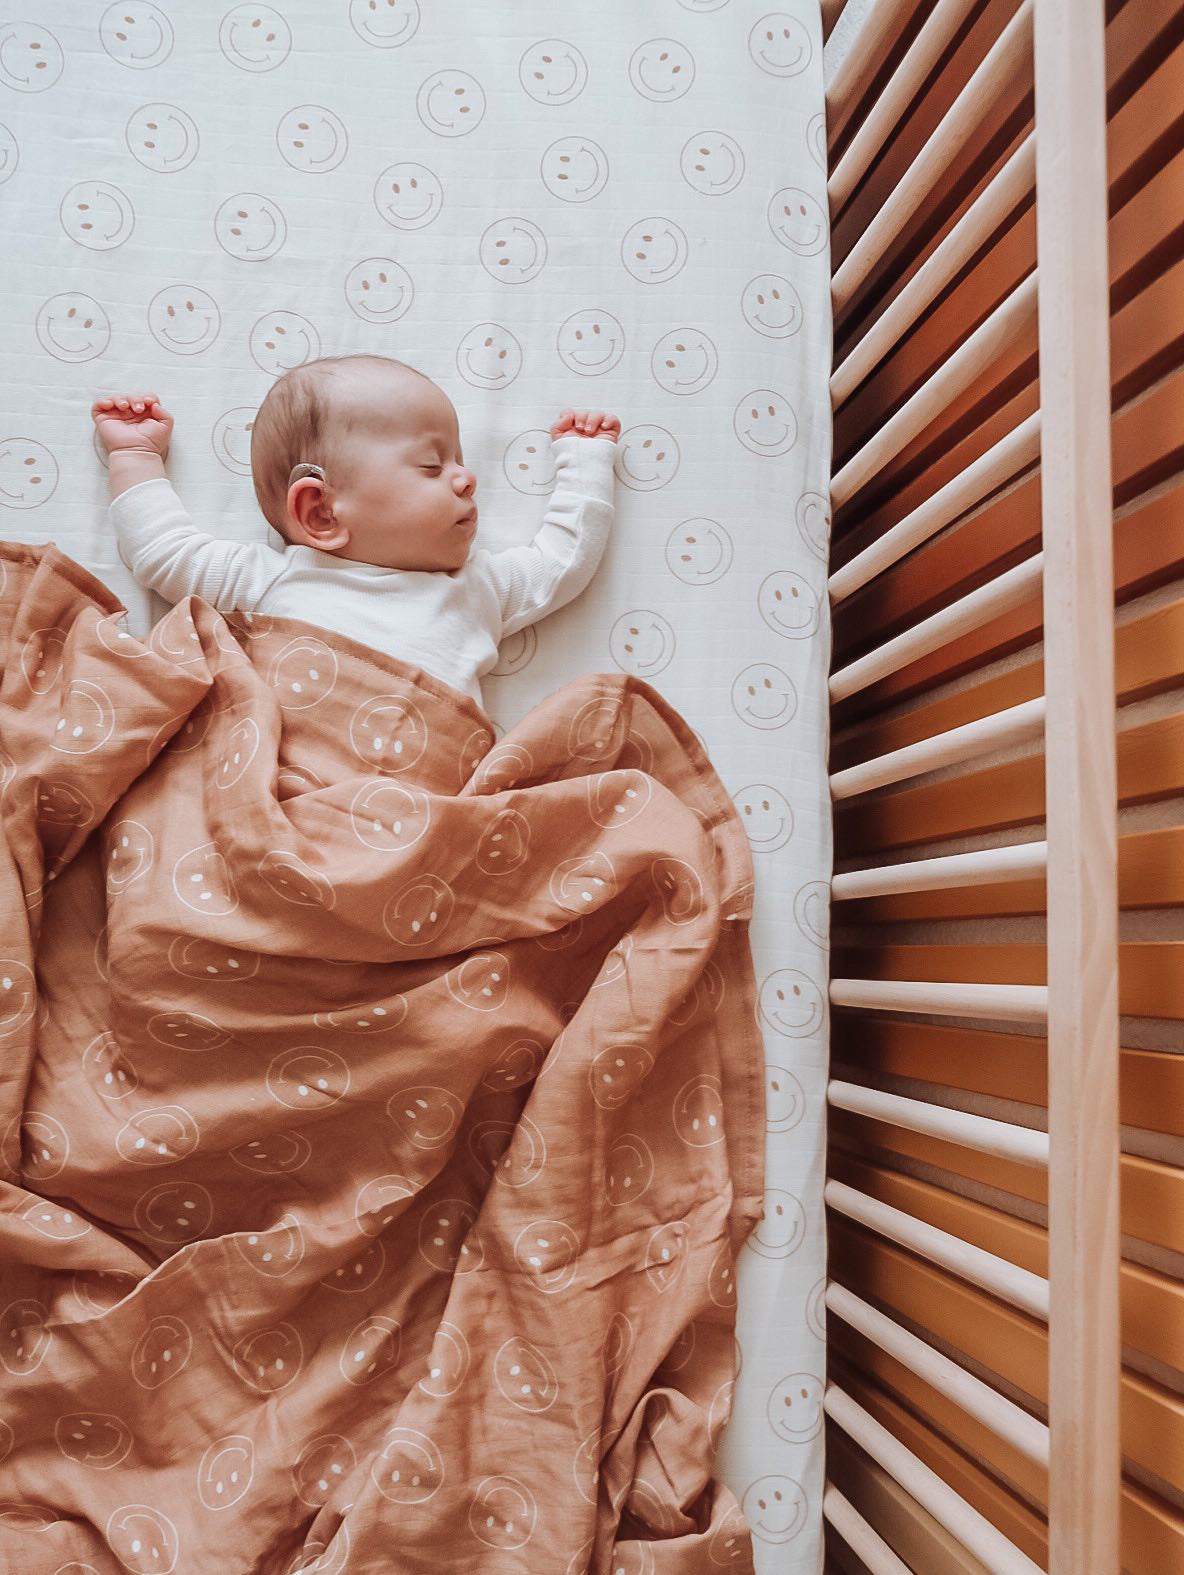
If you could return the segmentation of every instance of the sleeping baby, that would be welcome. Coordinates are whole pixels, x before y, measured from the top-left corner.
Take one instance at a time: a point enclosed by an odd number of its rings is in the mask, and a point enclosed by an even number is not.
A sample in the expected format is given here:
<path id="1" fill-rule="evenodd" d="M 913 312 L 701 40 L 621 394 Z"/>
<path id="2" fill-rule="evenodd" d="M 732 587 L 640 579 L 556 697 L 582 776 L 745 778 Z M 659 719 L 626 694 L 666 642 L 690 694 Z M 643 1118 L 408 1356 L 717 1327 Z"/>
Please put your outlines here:
<path id="1" fill-rule="evenodd" d="M 478 679 L 496 664 L 499 642 L 575 598 L 588 584 L 603 553 L 613 516 L 613 462 L 621 423 L 609 415 L 565 410 L 550 430 L 557 479 L 541 527 L 529 544 L 495 552 L 473 547 L 477 524 L 476 477 L 464 465 L 455 408 L 435 382 L 401 362 L 375 355 L 346 355 L 311 361 L 282 374 L 264 399 L 252 427 L 251 462 L 255 493 L 265 516 L 287 544 L 281 552 L 264 543 L 238 544 L 203 533 L 190 520 L 163 470 L 174 420 L 152 394 L 104 397 L 94 401 L 91 414 L 109 456 L 110 514 L 123 559 L 138 582 L 174 603 L 194 594 L 217 608 L 287 617 L 328 628 L 431 673 L 484 706 Z"/>

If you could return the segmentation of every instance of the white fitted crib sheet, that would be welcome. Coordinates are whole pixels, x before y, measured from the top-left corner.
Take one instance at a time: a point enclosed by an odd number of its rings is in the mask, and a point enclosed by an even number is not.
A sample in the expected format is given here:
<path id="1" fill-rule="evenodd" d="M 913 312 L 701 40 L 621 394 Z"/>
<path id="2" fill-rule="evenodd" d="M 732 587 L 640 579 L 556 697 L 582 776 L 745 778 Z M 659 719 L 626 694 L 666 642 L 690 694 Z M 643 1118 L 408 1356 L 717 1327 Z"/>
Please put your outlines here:
<path id="1" fill-rule="evenodd" d="M 618 0 L 562 12 L 539 0 L 341 0 L 340 5 L 57 0 L 0 25 L 0 192 L 9 240 L 0 263 L 0 538 L 56 543 L 116 591 L 142 634 L 163 608 L 131 581 L 107 528 L 105 461 L 88 416 L 92 397 L 117 390 L 153 390 L 178 419 L 168 471 L 198 526 L 240 540 L 268 537 L 249 478 L 250 419 L 275 376 L 305 358 L 367 350 L 401 358 L 438 380 L 458 408 L 467 461 L 478 473 L 484 541 L 501 546 L 532 535 L 552 480 L 546 430 L 563 407 L 609 410 L 621 418 L 615 534 L 595 581 L 577 602 L 506 642 L 484 694 L 502 730 L 571 677 L 616 666 L 655 684 L 697 731 L 745 818 L 758 871 L 752 940 L 769 1070 L 766 1215 L 741 1254 L 736 1401 L 718 1464 L 750 1520 L 761 1575 L 811 1575 L 822 1568 L 823 1182 L 830 805 L 826 771 L 830 308 L 821 36 L 817 0 Z"/>

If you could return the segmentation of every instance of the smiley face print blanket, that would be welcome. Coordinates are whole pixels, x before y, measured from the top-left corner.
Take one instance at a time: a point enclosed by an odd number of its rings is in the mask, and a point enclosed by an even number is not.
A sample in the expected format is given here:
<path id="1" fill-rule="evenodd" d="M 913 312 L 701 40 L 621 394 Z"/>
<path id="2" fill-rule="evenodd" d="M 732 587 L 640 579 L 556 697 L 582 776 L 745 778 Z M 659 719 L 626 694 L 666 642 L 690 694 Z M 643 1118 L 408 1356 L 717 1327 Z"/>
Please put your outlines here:
<path id="1" fill-rule="evenodd" d="M 689 729 L 649 686 L 623 674 L 572 682 L 498 741 L 483 711 L 427 674 L 304 624 L 221 615 L 197 599 L 178 604 L 142 643 L 123 630 L 116 598 L 56 548 L 0 545 L 0 774 L 5 844 L 0 870 L 1 1246 L 0 1567 L 30 1575 L 464 1571 L 490 1575 L 680 1575 L 753 1568 L 749 1534 L 735 1500 L 711 1469 L 734 1389 L 735 1255 L 761 1212 L 764 1084 L 749 948 L 751 857 L 731 801 Z"/>

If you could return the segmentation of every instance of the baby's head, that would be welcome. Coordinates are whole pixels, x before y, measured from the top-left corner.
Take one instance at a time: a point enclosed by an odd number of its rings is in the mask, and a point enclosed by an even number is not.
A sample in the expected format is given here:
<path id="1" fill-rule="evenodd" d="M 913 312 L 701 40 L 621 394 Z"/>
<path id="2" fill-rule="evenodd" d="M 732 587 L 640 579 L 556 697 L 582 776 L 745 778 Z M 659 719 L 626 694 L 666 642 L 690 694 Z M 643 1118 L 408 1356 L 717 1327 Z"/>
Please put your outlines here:
<path id="1" fill-rule="evenodd" d="M 259 505 L 272 526 L 290 543 L 381 567 L 451 572 L 464 565 L 476 530 L 475 477 L 463 464 L 456 412 L 445 394 L 430 378 L 401 362 L 375 355 L 342 355 L 307 362 L 280 376 L 263 401 L 253 423 L 251 447 L 252 476 Z M 324 474 L 291 479 L 292 468 L 301 463 L 318 466 Z"/>

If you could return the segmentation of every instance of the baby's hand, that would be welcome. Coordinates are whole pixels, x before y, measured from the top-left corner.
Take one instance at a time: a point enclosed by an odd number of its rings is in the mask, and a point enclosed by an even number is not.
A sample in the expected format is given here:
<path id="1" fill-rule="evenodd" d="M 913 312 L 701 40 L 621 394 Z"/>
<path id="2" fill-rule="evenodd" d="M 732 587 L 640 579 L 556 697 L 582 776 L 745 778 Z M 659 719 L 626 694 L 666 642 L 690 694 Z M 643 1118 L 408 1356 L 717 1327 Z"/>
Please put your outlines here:
<path id="1" fill-rule="evenodd" d="M 155 394 L 125 396 L 121 395 L 99 397 L 93 403 L 91 409 L 92 418 L 107 452 L 137 450 L 156 453 L 162 460 L 166 457 L 174 423 L 172 415 L 160 405 Z"/>
<path id="2" fill-rule="evenodd" d="M 565 435 L 600 437 L 615 442 L 619 437 L 621 425 L 617 418 L 599 411 L 590 413 L 565 410 L 553 425 L 550 432 L 553 440 Z"/>

